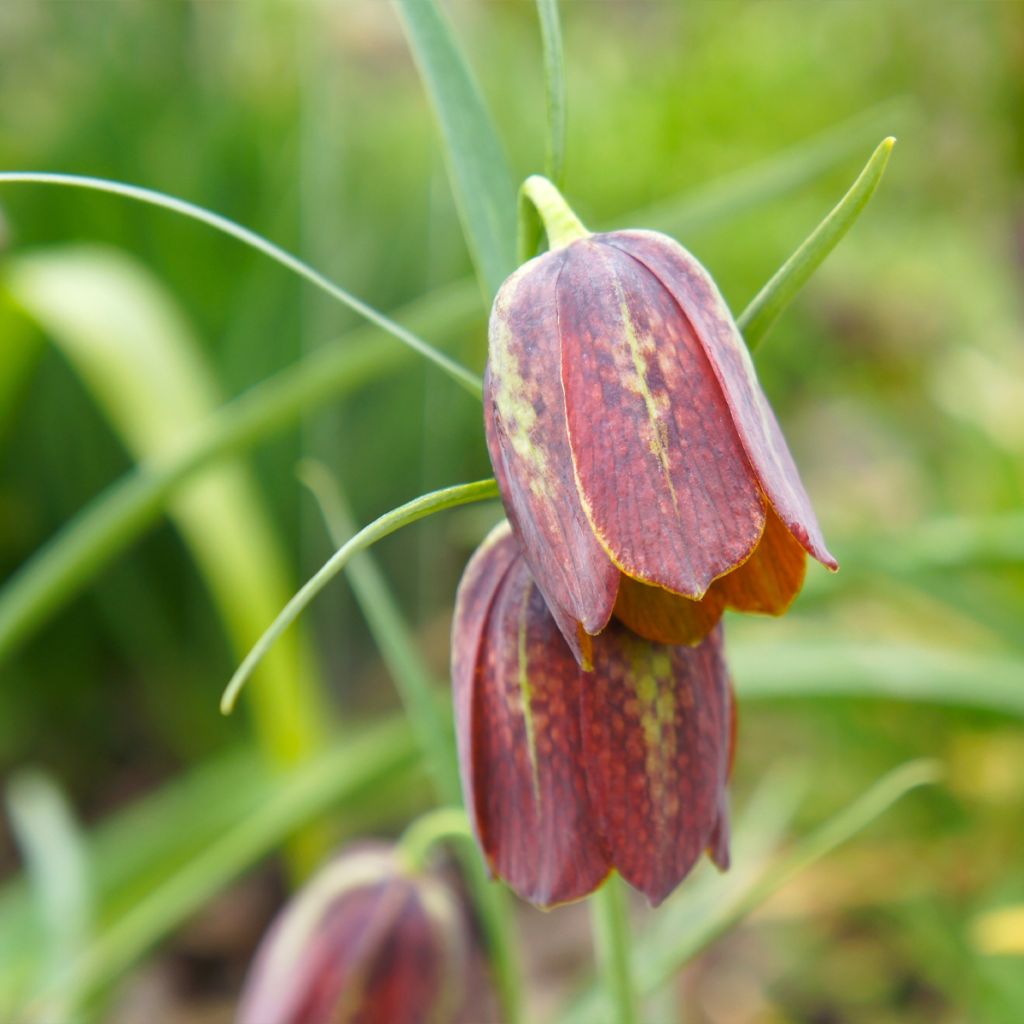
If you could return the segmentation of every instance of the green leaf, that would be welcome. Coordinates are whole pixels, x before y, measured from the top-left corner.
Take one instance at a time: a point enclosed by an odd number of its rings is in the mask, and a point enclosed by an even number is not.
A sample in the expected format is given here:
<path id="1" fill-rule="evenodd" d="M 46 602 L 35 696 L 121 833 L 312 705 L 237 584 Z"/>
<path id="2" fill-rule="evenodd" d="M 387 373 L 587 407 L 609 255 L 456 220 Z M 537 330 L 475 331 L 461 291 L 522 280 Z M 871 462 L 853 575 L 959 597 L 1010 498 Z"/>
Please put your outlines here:
<path id="1" fill-rule="evenodd" d="M 744 699 L 838 696 L 872 697 L 967 707 L 1024 717 L 1024 660 L 1020 656 L 905 644 L 876 643 L 865 644 L 836 639 L 822 639 L 760 644 L 738 641 L 730 644 L 730 662 L 739 695 Z"/>
<path id="2" fill-rule="evenodd" d="M 409 364 L 411 352 L 375 327 L 361 327 L 280 372 L 197 423 L 174 451 L 140 465 L 96 498 L 9 579 L 0 594 L 0 661 L 58 610 L 106 564 L 158 519 L 164 507 L 196 474 L 227 456 L 238 454 L 296 422 L 303 415 L 329 401 L 345 397 L 368 383 Z M 400 316 L 421 330 L 456 337 L 480 318 L 479 296 L 470 281 L 437 292 L 407 308 Z"/>
<path id="3" fill-rule="evenodd" d="M 652 931 L 635 944 L 633 955 L 634 971 L 641 994 L 649 996 L 669 981 L 684 964 L 737 924 L 800 873 L 858 834 L 912 790 L 940 779 L 939 767 L 933 761 L 916 761 L 903 765 L 885 776 L 856 801 L 798 841 L 792 849 L 765 862 L 755 854 L 748 856 L 746 828 L 737 829 L 735 861 L 745 869 L 707 877 L 703 886 L 686 884 L 665 906 Z M 575 1000 L 570 1010 L 559 1019 L 569 1024 L 603 1019 L 600 989 L 594 984 Z"/>
<path id="4" fill-rule="evenodd" d="M 450 714 L 442 714 L 437 695 L 441 691 L 427 669 L 386 581 L 371 553 L 365 550 L 348 561 L 346 574 L 390 674 L 394 681 L 441 801 L 457 805 L 462 797 L 456 761 L 450 742 L 451 731 Z M 340 550 L 355 532 L 355 527 L 343 493 L 325 465 L 307 458 L 299 465 L 299 477 L 315 496 L 333 542 Z"/>
<path id="5" fill-rule="evenodd" d="M 36 172 L 2 172 L 0 176 L 0 183 L 22 183 L 86 189 L 112 194 L 165 209 L 205 224 L 244 243 L 285 267 L 393 336 L 433 363 L 472 394 L 480 395 L 482 388 L 480 379 L 407 329 L 331 281 L 308 264 L 256 233 L 221 215 L 184 200 L 156 191 L 116 181 L 86 176 Z"/>
<path id="6" fill-rule="evenodd" d="M 199 346 L 183 316 L 159 284 L 141 266 L 114 250 L 78 245 L 19 257 L 7 263 L 6 285 L 14 298 L 40 325 L 67 358 L 138 462 L 144 464 L 175 456 L 195 428 L 212 414 L 221 400 Z M 291 590 L 286 564 L 253 479 L 241 465 L 228 463 L 218 467 L 175 497 L 169 509 L 209 587 L 234 647 L 246 652 Z M 262 671 L 255 708 L 258 733 L 273 762 L 287 765 L 307 755 L 324 737 L 325 713 L 311 651 L 294 635 L 281 646 Z"/>
<path id="7" fill-rule="evenodd" d="M 492 297 L 516 266 L 516 188 L 495 125 L 452 32 L 435 0 L 396 0 L 412 49 L 441 130 L 451 183 L 469 247 L 480 280 L 487 294 Z"/>
<path id="8" fill-rule="evenodd" d="M 225 714 L 232 711 L 239 693 L 254 669 L 278 639 L 316 596 L 347 564 L 351 557 L 399 529 L 434 513 L 464 504 L 498 497 L 497 483 L 493 478 L 466 484 L 456 485 L 423 495 L 379 517 L 357 533 L 336 552 L 300 589 L 285 606 L 249 652 L 229 682 L 221 701 L 221 709 Z"/>
<path id="9" fill-rule="evenodd" d="M 83 836 L 72 811 L 59 787 L 47 775 L 26 769 L 12 779 L 6 790 L 7 805 L 13 831 L 30 879 L 38 914 L 44 929 L 46 949 L 44 980 L 51 983 L 88 945 L 93 923 L 93 900 L 89 864 Z M 60 1009 L 60 1020 L 70 1020 L 67 1010 Z"/>
<path id="10" fill-rule="evenodd" d="M 541 32 L 547 112 L 547 141 L 545 175 L 560 188 L 563 180 L 566 128 L 566 84 L 562 36 L 557 0 L 536 0 Z"/>
<path id="11" fill-rule="evenodd" d="M 896 140 L 890 137 L 880 143 L 860 175 L 837 205 L 758 293 L 736 321 L 750 349 L 755 349 L 787 306 L 855 222 L 878 187 Z"/>

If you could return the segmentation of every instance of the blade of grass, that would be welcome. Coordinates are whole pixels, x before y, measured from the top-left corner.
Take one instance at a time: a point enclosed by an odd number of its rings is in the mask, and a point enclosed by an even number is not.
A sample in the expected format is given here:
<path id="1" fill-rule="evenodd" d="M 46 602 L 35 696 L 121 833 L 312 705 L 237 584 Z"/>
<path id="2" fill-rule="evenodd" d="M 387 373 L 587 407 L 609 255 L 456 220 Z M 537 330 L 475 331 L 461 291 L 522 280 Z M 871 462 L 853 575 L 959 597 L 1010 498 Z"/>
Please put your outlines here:
<path id="1" fill-rule="evenodd" d="M 566 83 L 563 44 L 558 5 L 558 0 L 537 0 L 537 8 L 541 34 L 545 82 L 547 117 L 547 135 L 545 175 L 560 188 L 563 182 L 566 127 Z"/>
<path id="2" fill-rule="evenodd" d="M 367 550 L 349 559 L 345 572 L 382 657 L 397 688 L 441 802 L 458 805 L 461 791 L 456 763 L 450 743 L 451 716 L 443 712 L 438 698 L 441 690 L 426 668 L 400 611 L 376 562 Z M 306 458 L 298 467 L 299 478 L 310 490 L 318 503 L 332 541 L 341 550 L 356 532 L 347 503 L 335 479 L 323 464 Z"/>
<path id="3" fill-rule="evenodd" d="M 718 938 L 735 926 L 799 874 L 862 831 L 908 793 L 919 787 L 935 783 L 942 775 L 936 762 L 922 760 L 905 764 L 886 775 L 854 802 L 798 841 L 792 850 L 777 857 L 760 872 L 721 875 L 714 879 L 715 900 L 703 906 L 701 914 L 686 914 L 686 891 L 682 889 L 673 909 L 671 928 L 659 928 L 637 943 L 633 951 L 633 963 L 639 990 L 644 996 L 652 993 L 669 981 L 679 969 Z M 601 989 L 592 984 L 560 1019 L 565 1024 L 574 1024 L 601 1019 Z"/>
<path id="4" fill-rule="evenodd" d="M 213 376 L 185 317 L 159 283 L 127 255 L 97 246 L 70 246 L 17 257 L 7 264 L 6 279 L 10 293 L 64 354 L 139 464 L 174 453 L 195 427 L 215 412 L 220 400 Z M 209 587 L 235 649 L 241 657 L 259 636 L 264 624 L 292 591 L 283 554 L 254 481 L 241 464 L 225 463 L 175 496 L 169 509 Z M 292 636 L 261 669 L 254 706 L 257 734 L 271 762 L 281 765 L 298 761 L 323 742 L 328 715 L 312 651 L 301 636 Z M 324 855 L 312 842 L 307 867 Z"/>
<path id="5" fill-rule="evenodd" d="M 254 232 L 221 215 L 184 200 L 153 190 L 116 181 L 93 177 L 41 172 L 0 172 L 0 184 L 18 183 L 78 188 L 108 193 L 165 209 L 205 224 L 240 241 L 284 266 L 426 358 L 472 394 L 480 395 L 482 387 L 480 378 L 402 326 L 336 284 L 300 259 Z"/>
<path id="6" fill-rule="evenodd" d="M 187 481 L 224 457 L 240 453 L 295 422 L 307 411 L 350 394 L 410 362 L 411 353 L 378 330 L 369 327 L 358 329 L 281 372 L 220 408 L 196 428 L 174 453 L 146 461 L 96 498 L 10 578 L 0 593 L 0 661 L 76 593 L 104 565 L 159 518 L 165 506 Z M 471 284 L 452 286 L 408 307 L 402 317 L 422 329 L 456 335 L 480 318 L 479 297 Z"/>
<path id="7" fill-rule="evenodd" d="M 853 225 L 878 187 L 896 140 L 890 136 L 879 144 L 861 173 L 837 205 L 758 293 L 736 321 L 750 349 L 756 349 L 785 308 Z"/>
<path id="8" fill-rule="evenodd" d="M 632 960 L 628 909 L 625 884 L 614 872 L 590 898 L 591 924 L 597 966 L 602 977 L 608 1003 L 615 1009 L 610 1019 L 619 1024 L 636 1024 L 640 1020 Z"/>
<path id="9" fill-rule="evenodd" d="M 92 930 L 93 900 L 89 863 L 84 838 L 72 811 L 60 789 L 52 779 L 37 771 L 25 770 L 12 779 L 6 790 L 7 806 L 14 836 L 22 855 L 45 934 L 45 947 L 43 984 L 51 982 L 88 946 Z M 67 1008 L 59 1008 L 59 1019 L 71 1021 Z"/>
<path id="10" fill-rule="evenodd" d="M 805 640 L 766 645 L 736 642 L 730 645 L 730 661 L 738 692 L 743 699 L 760 698 L 764 699 L 833 696 L 876 697 L 982 709 L 1024 718 L 1024 659 L 1012 655 L 910 645 L 880 644 L 869 645 L 840 640 Z"/>
<path id="11" fill-rule="evenodd" d="M 221 710 L 226 714 L 231 712 L 242 688 L 256 666 L 279 637 L 324 587 L 344 568 L 352 556 L 399 529 L 427 516 L 452 507 L 498 497 L 497 483 L 492 478 L 467 484 L 457 485 L 426 494 L 384 514 L 362 529 L 345 544 L 300 588 L 257 642 L 230 680 L 221 700 Z"/>
<path id="12" fill-rule="evenodd" d="M 53 1005 L 84 1007 L 156 943 L 205 905 L 213 896 L 297 830 L 331 810 L 378 789 L 389 777 L 408 771 L 417 758 L 405 723 L 390 722 L 371 726 L 285 775 L 256 809 L 228 831 L 219 836 L 163 884 L 147 893 L 94 941 L 66 974 L 28 1009 L 39 1021 L 56 1020 L 50 1010 Z"/>
<path id="13" fill-rule="evenodd" d="M 431 101 L 440 128 L 452 187 L 468 244 L 479 277 L 487 295 L 492 296 L 516 266 L 516 187 L 492 118 L 450 28 L 435 0 L 396 0 L 415 60 Z"/>
<path id="14" fill-rule="evenodd" d="M 410 630 L 372 555 L 367 550 L 351 559 L 346 573 L 400 696 L 425 763 L 430 767 L 436 792 L 443 804 L 462 806 L 462 796 L 452 740 L 450 700 L 445 701 L 443 713 L 434 686 L 420 656 Z M 491 881 L 474 842 L 457 847 L 485 934 L 496 987 L 506 1024 L 515 1024 L 522 1019 L 522 984 L 507 893 L 495 882 Z M 300 467 L 300 475 L 319 502 L 330 536 L 339 547 L 351 536 L 354 529 L 342 491 L 325 466 L 308 459 Z M 467 822 L 463 812 L 459 812 L 462 823 Z"/>

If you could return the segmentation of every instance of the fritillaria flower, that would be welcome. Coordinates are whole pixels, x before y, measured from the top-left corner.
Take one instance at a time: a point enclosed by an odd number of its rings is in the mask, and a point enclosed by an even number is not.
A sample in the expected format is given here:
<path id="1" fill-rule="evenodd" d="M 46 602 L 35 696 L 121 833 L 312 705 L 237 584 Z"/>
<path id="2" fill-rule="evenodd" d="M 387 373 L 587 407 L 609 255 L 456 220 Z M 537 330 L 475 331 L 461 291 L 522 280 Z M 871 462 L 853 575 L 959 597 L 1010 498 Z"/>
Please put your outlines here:
<path id="1" fill-rule="evenodd" d="M 423 1022 L 464 1020 L 472 968 L 483 969 L 470 944 L 464 911 L 450 887 L 438 877 L 409 871 L 390 847 L 365 845 L 338 857 L 319 871 L 283 909 L 262 941 L 245 983 L 237 1018 L 238 1024 L 419 1024 Z"/>
<path id="2" fill-rule="evenodd" d="M 723 869 L 728 861 L 727 787 L 734 733 L 733 703 L 718 626 L 697 646 L 667 646 L 647 641 L 616 622 L 592 642 L 593 672 L 582 671 L 563 639 L 506 523 L 491 533 L 469 562 L 458 591 L 453 632 L 453 682 L 462 784 L 469 816 L 490 869 L 526 900 L 545 907 L 581 898 L 597 888 L 613 868 L 657 905 L 681 881 L 706 849 Z"/>
<path id="3" fill-rule="evenodd" d="M 524 264 L 502 285 L 491 314 L 484 416 L 489 450 L 509 519 L 532 573 L 562 633 L 582 664 L 588 663 L 589 637 L 604 631 L 613 615 L 641 636 L 663 643 L 696 643 L 709 634 L 726 608 L 780 615 L 802 587 L 807 552 L 832 570 L 836 568 L 779 426 L 757 380 L 747 349 L 716 285 L 696 259 L 669 237 L 644 230 L 588 235 L 581 227 L 577 238 Z"/>

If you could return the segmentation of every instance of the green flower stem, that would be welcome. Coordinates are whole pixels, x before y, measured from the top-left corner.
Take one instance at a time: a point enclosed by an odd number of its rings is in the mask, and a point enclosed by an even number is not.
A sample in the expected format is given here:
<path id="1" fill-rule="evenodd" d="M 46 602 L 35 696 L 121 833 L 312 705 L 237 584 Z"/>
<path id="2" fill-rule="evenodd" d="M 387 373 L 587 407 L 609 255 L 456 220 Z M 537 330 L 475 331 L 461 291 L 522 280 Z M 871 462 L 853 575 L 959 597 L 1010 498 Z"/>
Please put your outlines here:
<path id="1" fill-rule="evenodd" d="M 414 871 L 422 871 L 428 867 L 433 853 L 439 844 L 454 841 L 460 844 L 475 843 L 466 814 L 461 807 L 440 807 L 426 813 L 411 823 L 403 834 L 398 844 L 400 853 Z"/>
<path id="2" fill-rule="evenodd" d="M 396 685 L 424 761 L 430 769 L 438 796 L 445 805 L 461 804 L 461 789 L 452 752 L 450 719 L 443 719 L 430 678 L 425 670 L 408 627 L 371 555 L 364 552 L 351 560 L 346 573 Z M 456 845 L 486 938 L 489 958 L 505 1024 L 518 1024 L 522 1017 L 521 974 L 515 944 L 511 909 L 506 891 L 489 878 L 474 841 Z M 309 459 L 300 465 L 300 478 L 314 492 L 334 543 L 341 545 L 352 533 L 352 526 L 343 495 L 335 479 L 321 464 Z M 451 828 L 445 835 L 453 838 L 457 834 L 471 837 L 464 812 L 447 806 L 427 815 L 408 830 L 409 843 L 424 845 L 433 834 L 439 840 L 445 828 Z"/>
<path id="3" fill-rule="evenodd" d="M 589 232 L 575 214 L 554 184 L 542 175 L 532 175 L 523 182 L 520 192 L 520 212 L 522 224 L 523 199 L 527 201 L 535 208 L 541 219 L 548 237 L 549 247 L 552 251 L 562 248 L 574 241 L 589 236 Z"/>
<path id="4" fill-rule="evenodd" d="M 545 81 L 547 116 L 547 143 L 545 168 L 547 177 L 560 186 L 562 182 L 564 162 L 566 127 L 566 83 L 563 44 L 557 0 L 536 0 L 541 33 Z"/>
<path id="5" fill-rule="evenodd" d="M 288 628 L 315 597 L 345 566 L 352 556 L 401 528 L 436 512 L 469 503 L 498 497 L 497 483 L 493 478 L 430 492 L 384 514 L 357 533 L 345 544 L 300 588 L 250 651 L 229 682 L 221 701 L 221 711 L 226 714 L 232 711 L 242 688 L 256 666 L 283 631 Z"/>
<path id="6" fill-rule="evenodd" d="M 600 974 L 604 977 L 610 1002 L 614 1009 L 614 1021 L 618 1024 L 639 1024 L 636 984 L 633 975 L 631 958 L 632 954 L 625 885 L 614 872 L 590 900 L 592 929 L 596 957 Z"/>

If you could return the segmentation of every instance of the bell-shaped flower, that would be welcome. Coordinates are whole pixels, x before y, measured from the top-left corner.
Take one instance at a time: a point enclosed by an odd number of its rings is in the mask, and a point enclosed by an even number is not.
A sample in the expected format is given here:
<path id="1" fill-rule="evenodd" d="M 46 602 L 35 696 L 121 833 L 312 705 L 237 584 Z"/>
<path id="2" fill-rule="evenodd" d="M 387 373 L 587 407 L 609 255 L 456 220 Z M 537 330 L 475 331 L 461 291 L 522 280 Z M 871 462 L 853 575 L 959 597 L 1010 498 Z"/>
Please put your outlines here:
<path id="1" fill-rule="evenodd" d="M 458 591 L 453 629 L 453 688 L 462 785 L 469 816 L 490 869 L 523 898 L 544 907 L 581 898 L 597 888 L 613 868 L 657 905 L 683 879 L 706 849 L 723 869 L 728 861 L 727 785 L 734 739 L 734 709 L 719 627 L 697 646 L 666 646 L 646 641 L 617 622 L 593 640 L 593 672 L 582 671 L 565 643 L 506 523 L 491 533 L 469 562 Z"/>
<path id="2" fill-rule="evenodd" d="M 285 906 L 264 936 L 245 982 L 237 1017 L 238 1024 L 338 1024 L 343 1021 L 364 1024 L 417 1024 L 421 1022 L 466 1020 L 467 994 L 473 990 L 472 968 L 483 969 L 473 954 L 465 912 L 455 893 L 440 877 L 407 869 L 396 852 L 386 846 L 365 844 L 328 862 Z"/>
<path id="3" fill-rule="evenodd" d="M 759 385 L 749 353 L 718 288 L 702 265 L 672 238 L 646 230 L 587 235 L 581 228 L 579 237 L 522 265 L 502 286 L 491 313 L 485 395 L 485 422 L 489 450 L 509 519 L 542 594 L 579 661 L 588 663 L 589 636 L 601 634 L 613 615 L 646 638 L 665 643 L 697 643 L 710 632 L 726 608 L 774 614 L 784 612 L 802 585 L 807 552 L 832 570 L 836 567 L 775 417 Z"/>

